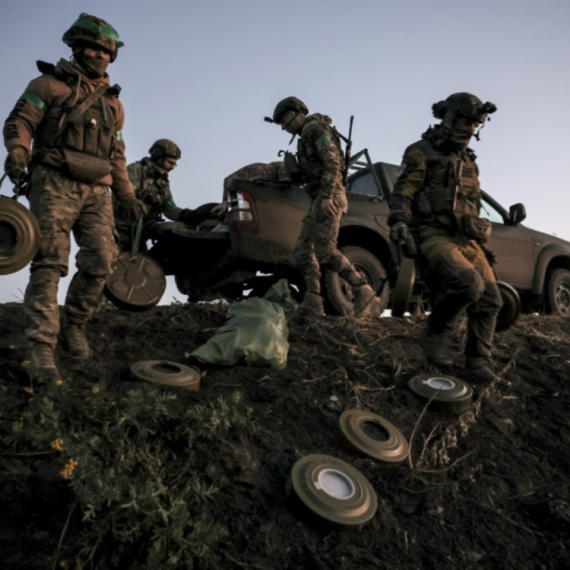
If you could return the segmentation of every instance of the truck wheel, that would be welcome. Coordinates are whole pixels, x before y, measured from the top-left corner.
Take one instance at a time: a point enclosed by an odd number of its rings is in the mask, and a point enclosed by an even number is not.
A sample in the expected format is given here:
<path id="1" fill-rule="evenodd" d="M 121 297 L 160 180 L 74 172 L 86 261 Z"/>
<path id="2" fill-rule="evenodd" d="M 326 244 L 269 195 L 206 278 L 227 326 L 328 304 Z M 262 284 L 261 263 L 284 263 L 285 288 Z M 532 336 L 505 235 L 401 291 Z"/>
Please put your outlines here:
<path id="1" fill-rule="evenodd" d="M 380 314 L 386 309 L 389 297 L 389 288 L 386 282 L 386 272 L 380 260 L 371 252 L 363 248 L 355 246 L 346 246 L 339 249 L 355 267 L 359 273 L 363 274 L 373 289 L 377 292 L 384 286 L 383 290 L 380 296 Z M 350 285 L 333 272 L 327 271 L 324 276 L 324 291 L 325 309 L 328 314 L 347 315 L 352 313 L 354 299 Z"/>
<path id="2" fill-rule="evenodd" d="M 554 314 L 558 314 L 566 318 L 570 318 L 570 270 L 559 268 L 549 273 L 546 286 L 548 311 Z"/>

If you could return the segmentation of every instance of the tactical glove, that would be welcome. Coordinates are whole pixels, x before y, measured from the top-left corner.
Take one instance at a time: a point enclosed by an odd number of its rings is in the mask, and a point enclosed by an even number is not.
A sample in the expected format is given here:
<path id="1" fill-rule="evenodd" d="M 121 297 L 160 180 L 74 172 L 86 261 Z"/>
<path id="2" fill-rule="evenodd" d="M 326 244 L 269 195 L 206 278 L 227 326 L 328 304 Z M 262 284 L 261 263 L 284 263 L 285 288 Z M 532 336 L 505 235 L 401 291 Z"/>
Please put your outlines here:
<path id="1" fill-rule="evenodd" d="M 15 184 L 17 184 L 24 173 L 29 162 L 29 154 L 21 147 L 16 147 L 11 149 L 5 161 L 4 169 L 11 181 Z"/>
<path id="2" fill-rule="evenodd" d="M 194 210 L 187 208 L 181 211 L 179 216 L 179 220 L 185 224 L 192 225 L 197 225 L 206 220 L 211 219 L 219 219 L 219 215 L 212 210 L 206 211 Z"/>
<path id="3" fill-rule="evenodd" d="M 124 198 L 121 202 L 121 207 L 123 212 L 128 219 L 136 222 L 142 216 L 147 213 L 147 208 L 144 202 L 133 196 L 129 196 Z"/>
<path id="4" fill-rule="evenodd" d="M 490 266 L 492 267 L 497 264 L 497 257 L 495 253 L 484 244 L 479 244 Z"/>
<path id="5" fill-rule="evenodd" d="M 407 224 L 403 221 L 397 221 L 392 227 L 390 231 L 390 239 L 397 245 L 402 247 L 405 254 L 410 257 L 413 257 L 417 255 L 417 248 L 413 237 Z"/>

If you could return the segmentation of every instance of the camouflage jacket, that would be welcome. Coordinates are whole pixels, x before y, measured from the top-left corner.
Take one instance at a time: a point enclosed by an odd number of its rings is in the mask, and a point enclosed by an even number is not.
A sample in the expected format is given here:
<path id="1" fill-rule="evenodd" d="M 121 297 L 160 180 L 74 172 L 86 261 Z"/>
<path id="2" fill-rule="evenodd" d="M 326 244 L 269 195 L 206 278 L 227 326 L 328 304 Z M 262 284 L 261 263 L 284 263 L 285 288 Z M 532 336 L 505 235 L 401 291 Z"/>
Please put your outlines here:
<path id="1" fill-rule="evenodd" d="M 164 215 L 168 219 L 177 221 L 182 210 L 175 204 L 170 188 L 168 172 L 161 168 L 148 156 L 141 160 L 127 165 L 127 172 L 137 197 L 144 202 L 148 209 L 147 213 L 144 217 L 144 223 L 161 221 Z M 114 201 L 115 218 L 117 227 L 126 225 L 130 226 L 131 222 L 125 218 L 118 202 Z"/>
<path id="2" fill-rule="evenodd" d="M 301 127 L 297 150 L 297 156 L 299 167 L 308 183 L 307 190 L 312 199 L 332 197 L 343 211 L 347 210 L 346 192 L 342 180 L 342 173 L 344 169 L 344 160 L 340 146 L 340 139 L 333 129 L 330 117 L 319 114 L 308 115 Z"/>
<path id="3" fill-rule="evenodd" d="M 125 146 L 122 136 L 124 120 L 124 110 L 115 90 L 109 89 L 74 123 L 68 123 L 62 134 L 56 139 L 62 119 L 92 93 L 104 85 L 109 85 L 109 78 L 107 74 L 97 79 L 88 79 L 78 64 L 61 59 L 56 66 L 38 61 L 38 68 L 44 73 L 30 82 L 6 121 L 3 130 L 5 145 L 8 151 L 19 146 L 32 156 L 32 161 L 57 170 L 62 170 L 65 149 L 77 151 L 88 159 L 108 161 L 110 174 L 102 176 L 96 183 L 109 186 L 118 199 L 134 195 L 126 170 Z"/>
<path id="4" fill-rule="evenodd" d="M 263 180 L 281 180 L 287 177 L 284 167 L 284 161 L 275 161 L 270 163 L 253 163 L 242 167 L 225 178 L 223 184 L 223 200 L 227 200 L 229 191 L 236 180 L 240 179 L 250 181 L 258 179 Z"/>
<path id="5" fill-rule="evenodd" d="M 464 215 L 468 215 L 478 217 L 481 203 L 481 195 L 478 177 L 479 172 L 475 161 L 476 157 L 471 149 L 459 150 L 448 144 L 439 134 L 437 126 L 423 133 L 421 140 L 409 146 L 405 151 L 402 164 L 403 170 L 395 184 L 393 192 L 389 200 L 390 212 L 388 222 L 391 226 L 398 221 L 404 221 L 413 228 L 418 228 L 421 237 L 432 235 L 453 235 L 457 230 L 458 219 Z"/>

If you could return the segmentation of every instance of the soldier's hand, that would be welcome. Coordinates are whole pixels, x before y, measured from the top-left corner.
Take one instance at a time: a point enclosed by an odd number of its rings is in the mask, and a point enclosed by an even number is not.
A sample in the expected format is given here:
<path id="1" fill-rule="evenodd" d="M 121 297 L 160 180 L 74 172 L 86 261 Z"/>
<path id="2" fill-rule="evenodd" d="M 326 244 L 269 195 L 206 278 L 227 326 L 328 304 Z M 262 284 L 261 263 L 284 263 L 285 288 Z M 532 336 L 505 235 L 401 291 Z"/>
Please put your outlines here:
<path id="1" fill-rule="evenodd" d="M 417 255 L 417 248 L 413 237 L 407 224 L 403 221 L 397 221 L 392 227 L 390 231 L 390 239 L 397 245 L 402 247 L 406 256 L 413 257 Z"/>
<path id="2" fill-rule="evenodd" d="M 129 220 L 134 221 L 138 221 L 140 217 L 147 213 L 147 208 L 144 202 L 133 196 L 123 198 L 121 202 L 121 207 L 125 215 Z"/>
<path id="3" fill-rule="evenodd" d="M 224 200 L 223 202 L 213 207 L 211 211 L 214 215 L 219 216 L 225 213 L 227 210 L 228 204 L 227 206 L 227 201 Z"/>
<path id="4" fill-rule="evenodd" d="M 332 198 L 323 198 L 321 201 L 321 207 L 323 212 L 329 217 L 334 217 L 338 212 L 338 208 L 335 204 Z"/>
<path id="5" fill-rule="evenodd" d="M 9 153 L 5 161 L 4 169 L 10 179 L 14 184 L 18 183 L 20 179 L 25 173 L 29 160 L 29 155 L 26 150 L 21 147 L 16 147 L 9 151 Z"/>

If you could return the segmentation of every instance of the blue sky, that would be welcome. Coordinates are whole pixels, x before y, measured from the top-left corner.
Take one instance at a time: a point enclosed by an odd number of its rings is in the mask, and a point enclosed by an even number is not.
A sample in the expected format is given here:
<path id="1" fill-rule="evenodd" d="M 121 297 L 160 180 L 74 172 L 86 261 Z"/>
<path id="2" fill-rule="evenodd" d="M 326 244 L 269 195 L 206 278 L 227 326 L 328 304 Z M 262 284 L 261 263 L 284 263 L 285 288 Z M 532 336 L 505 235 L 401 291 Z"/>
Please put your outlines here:
<path id="1" fill-rule="evenodd" d="M 568 99 L 570 91 L 570 2 L 566 0 L 353 0 L 287 0 L 166 0 L 160 1 L 2 0 L 0 11 L 0 68 L 3 79 L 0 94 L 0 113 L 3 121 L 28 83 L 37 74 L 35 60 L 54 62 L 71 54 L 60 38 L 82 11 L 102 17 L 116 28 L 125 44 L 109 71 L 112 82 L 120 84 L 126 113 L 125 137 L 129 163 L 143 157 L 154 140 L 165 137 L 175 140 L 182 149 L 182 159 L 171 177 L 171 186 L 178 205 L 190 208 L 221 199 L 223 177 L 247 163 L 274 160 L 290 139 L 278 127 L 262 122 L 280 99 L 293 94 L 304 100 L 312 111 L 330 115 L 341 132 L 346 131 L 350 115 L 354 115 L 353 151 L 368 147 L 373 160 L 399 163 L 403 152 L 433 121 L 431 105 L 456 91 L 469 91 L 499 107 L 472 148 L 478 154 L 482 186 L 505 206 L 522 201 L 527 209 L 526 225 L 570 240 L 570 228 L 567 222 L 566 171 L 570 154 Z M 27 267 L 16 274 L 1 277 L 0 302 L 21 300 L 29 276 Z M 170 279 L 164 302 L 182 298 Z M 60 303 L 64 298 L 69 278 L 61 282 Z M 1 193 L 9 195 L 9 186 L 5 183 Z"/>

